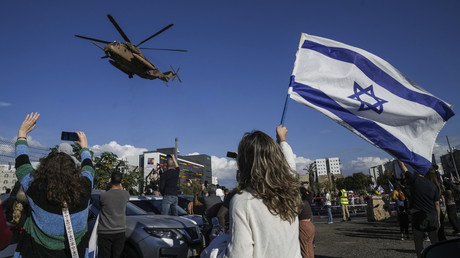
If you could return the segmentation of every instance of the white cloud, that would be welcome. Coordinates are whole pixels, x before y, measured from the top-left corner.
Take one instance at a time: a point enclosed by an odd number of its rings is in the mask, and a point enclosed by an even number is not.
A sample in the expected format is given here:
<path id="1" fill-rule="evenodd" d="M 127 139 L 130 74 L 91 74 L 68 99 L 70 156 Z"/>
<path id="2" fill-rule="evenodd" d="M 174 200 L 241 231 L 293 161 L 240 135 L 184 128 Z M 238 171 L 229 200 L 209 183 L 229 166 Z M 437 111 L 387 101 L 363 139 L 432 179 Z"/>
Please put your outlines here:
<path id="1" fill-rule="evenodd" d="M 4 107 L 11 106 L 11 103 L 4 102 L 0 102 L 0 107 Z"/>
<path id="2" fill-rule="evenodd" d="M 389 161 L 390 160 L 386 158 L 376 157 L 358 157 L 350 162 L 348 166 L 344 169 L 348 170 L 353 173 L 359 172 L 368 173 L 369 169 L 370 168 L 384 163 Z"/>
<path id="3" fill-rule="evenodd" d="M 312 160 L 304 157 L 298 156 L 300 157 L 295 156 L 296 167 L 296 171 L 300 174 L 304 174 L 307 172 L 303 169 L 308 168 L 308 167 L 310 163 L 315 162 Z"/>
<path id="4" fill-rule="evenodd" d="M 27 138 L 28 138 L 27 140 L 28 144 L 30 147 L 34 147 L 47 148 L 46 146 L 42 145 L 39 141 L 33 140 L 32 136 L 28 135 Z M 16 140 L 16 139 L 17 138 L 13 139 Z"/>
<path id="5" fill-rule="evenodd" d="M 29 147 L 29 156 L 33 167 L 36 168 L 39 159 L 48 155 L 49 151 L 49 148 L 43 145 L 39 142 L 35 140 L 29 135 L 27 139 Z M 15 152 L 15 143 L 18 137 L 9 138 L 11 139 L 5 138 L 0 136 L 0 141 L 2 142 L 0 145 L 0 163 L 14 162 Z"/>
<path id="6" fill-rule="evenodd" d="M 223 158 L 220 158 L 216 156 L 211 156 L 211 163 L 213 176 L 217 176 L 218 178 L 219 184 L 227 187 L 228 188 L 233 188 L 237 185 L 236 178 L 237 165 L 235 160 L 222 157 Z"/>
<path id="7" fill-rule="evenodd" d="M 34 140 L 32 136 L 30 135 L 28 135 L 27 138 L 27 140 L 29 147 L 48 148 L 47 147 L 43 145 L 38 141 Z M 16 135 L 15 137 L 9 139 L 2 137 L 0 137 L 0 140 L 11 142 L 13 145 L 13 149 L 14 147 L 14 143 L 15 143 L 17 139 Z"/>
<path id="8" fill-rule="evenodd" d="M 213 176 L 217 176 L 220 185 L 226 186 L 228 188 L 233 188 L 237 185 L 236 178 L 237 164 L 235 160 L 223 157 L 212 156 L 211 159 Z M 295 159 L 296 165 L 296 169 L 298 173 L 305 174 L 304 168 L 306 168 L 313 160 L 303 157 L 297 157 L 296 155 Z"/>
<path id="9" fill-rule="evenodd" d="M 194 153 L 190 153 L 185 156 L 201 155 L 199 154 L 201 153 L 196 152 L 192 152 Z"/>
<path id="10" fill-rule="evenodd" d="M 138 148 L 131 145 L 121 145 L 119 144 L 115 141 L 111 141 L 110 143 L 101 145 L 95 145 L 90 148 L 94 153 L 95 157 L 100 155 L 104 152 L 111 152 L 117 155 L 118 157 L 119 158 L 124 159 L 133 156 L 143 154 L 141 153 L 145 152 L 149 150 L 145 148 Z"/>
<path id="11" fill-rule="evenodd" d="M 439 161 L 439 157 L 443 155 L 447 154 L 449 149 L 447 144 L 442 144 L 437 142 L 436 141 L 433 149 L 433 153 L 438 161 Z"/>
<path id="12" fill-rule="evenodd" d="M 14 145 L 8 144 L 0 144 L 0 155 L 5 156 L 14 157 L 15 153 L 15 149 Z"/>
<path id="13" fill-rule="evenodd" d="M 435 143 L 433 150 L 433 152 L 438 160 L 439 162 L 439 156 L 441 156 L 447 154 L 449 149 L 447 141 L 448 140 L 444 137 L 438 137 L 438 138 Z M 451 148 L 454 148 L 459 149 L 460 147 L 460 135 L 453 135 L 448 137 L 450 142 Z"/>

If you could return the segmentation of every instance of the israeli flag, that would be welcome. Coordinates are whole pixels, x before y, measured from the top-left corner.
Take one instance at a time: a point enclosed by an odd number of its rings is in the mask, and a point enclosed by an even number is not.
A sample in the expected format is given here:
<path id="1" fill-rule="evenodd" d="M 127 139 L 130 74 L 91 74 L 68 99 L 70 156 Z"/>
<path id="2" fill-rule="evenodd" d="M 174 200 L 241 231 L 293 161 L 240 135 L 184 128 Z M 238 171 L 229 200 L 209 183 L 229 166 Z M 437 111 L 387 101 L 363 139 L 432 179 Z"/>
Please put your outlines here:
<path id="1" fill-rule="evenodd" d="M 302 33 L 288 92 L 291 98 L 298 102 L 306 105 L 319 111 L 374 145 L 384 150 L 394 157 L 410 165 L 421 174 L 425 174 L 431 166 L 431 157 L 434 144 L 438 134 L 448 119 L 454 115 L 450 105 L 429 93 L 416 84 L 383 59 L 361 49 L 328 39 Z"/>

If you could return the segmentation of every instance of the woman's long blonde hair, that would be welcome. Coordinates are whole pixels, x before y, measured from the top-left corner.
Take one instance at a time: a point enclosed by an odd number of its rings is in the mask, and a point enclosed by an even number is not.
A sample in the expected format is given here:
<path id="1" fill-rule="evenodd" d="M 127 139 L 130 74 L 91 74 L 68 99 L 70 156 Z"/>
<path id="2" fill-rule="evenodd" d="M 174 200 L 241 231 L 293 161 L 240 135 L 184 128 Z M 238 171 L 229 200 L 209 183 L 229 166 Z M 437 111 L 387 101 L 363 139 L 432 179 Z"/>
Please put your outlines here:
<path id="1" fill-rule="evenodd" d="M 285 158 L 280 146 L 268 135 L 260 131 L 253 131 L 244 135 L 239 144 L 237 161 L 240 174 L 237 190 L 240 192 L 244 189 L 248 190 L 256 197 L 261 199 L 273 215 L 279 215 L 281 219 L 292 223 L 298 215 L 301 204 L 300 194 L 298 188 L 299 185 L 297 175 L 290 167 Z"/>

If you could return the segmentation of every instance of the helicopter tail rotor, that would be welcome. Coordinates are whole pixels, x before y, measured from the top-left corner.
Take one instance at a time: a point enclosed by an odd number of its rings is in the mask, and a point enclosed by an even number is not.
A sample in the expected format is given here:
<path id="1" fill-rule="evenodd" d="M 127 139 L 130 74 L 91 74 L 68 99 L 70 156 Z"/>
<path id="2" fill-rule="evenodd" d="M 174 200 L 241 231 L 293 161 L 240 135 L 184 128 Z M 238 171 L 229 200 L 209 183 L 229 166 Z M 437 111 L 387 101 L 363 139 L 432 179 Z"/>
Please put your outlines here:
<path id="1" fill-rule="evenodd" d="M 177 76 L 178 81 L 181 83 L 182 83 L 182 82 L 178 74 L 178 73 L 180 69 L 180 68 L 179 66 L 177 70 L 173 70 L 175 69 L 171 66 L 170 66 L 172 70 L 172 76 L 173 74 L 172 79 L 173 82 Z"/>

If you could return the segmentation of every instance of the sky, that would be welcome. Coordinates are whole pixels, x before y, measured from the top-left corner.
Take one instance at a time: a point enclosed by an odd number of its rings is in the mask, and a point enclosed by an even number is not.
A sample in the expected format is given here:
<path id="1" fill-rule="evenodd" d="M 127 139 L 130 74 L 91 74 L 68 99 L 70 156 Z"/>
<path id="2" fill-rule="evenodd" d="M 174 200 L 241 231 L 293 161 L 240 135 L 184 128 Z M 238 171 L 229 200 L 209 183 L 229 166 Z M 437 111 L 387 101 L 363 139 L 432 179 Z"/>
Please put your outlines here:
<path id="1" fill-rule="evenodd" d="M 206 1 L 48 1 L 8 1 L 1 2 L 0 15 L 1 48 L 0 67 L 0 137 L 10 139 L 15 137 L 20 124 L 28 112 L 37 111 L 42 113 L 36 129 L 29 135 L 41 146 L 53 146 L 60 143 L 60 132 L 81 130 L 87 134 L 90 146 L 98 153 L 110 150 L 122 158 L 149 150 L 174 146 L 174 139 L 178 136 L 180 154 L 201 153 L 211 155 L 213 170 L 222 185 L 234 186 L 236 163 L 225 157 L 227 151 L 236 151 L 243 133 L 257 129 L 275 137 L 275 128 L 279 124 L 301 32 L 336 40 L 366 50 L 386 60 L 426 90 L 455 107 L 459 103 L 460 91 L 458 80 L 460 52 L 460 3 L 456 1 Z M 373 146 L 318 112 L 290 100 L 285 124 L 289 131 L 287 139 L 296 154 L 297 170 L 302 173 L 304 167 L 317 158 L 340 157 L 344 175 L 362 172 L 391 158 L 387 153 Z M 105 54 L 90 42 L 73 36 L 77 34 L 109 41 L 123 41 L 106 16 L 109 12 L 132 41 L 137 44 L 170 23 L 176 24 L 170 29 L 146 43 L 142 47 L 188 49 L 187 53 L 153 51 L 143 50 L 144 55 L 162 71 L 168 71 L 170 66 L 179 67 L 183 83 L 173 82 L 167 87 L 162 81 L 142 79 L 136 76 L 132 79 L 108 63 L 107 59 L 99 59 Z M 447 152 L 446 135 L 453 145 L 460 149 L 460 119 L 454 115 L 439 134 L 434 151 L 438 156 Z"/>

